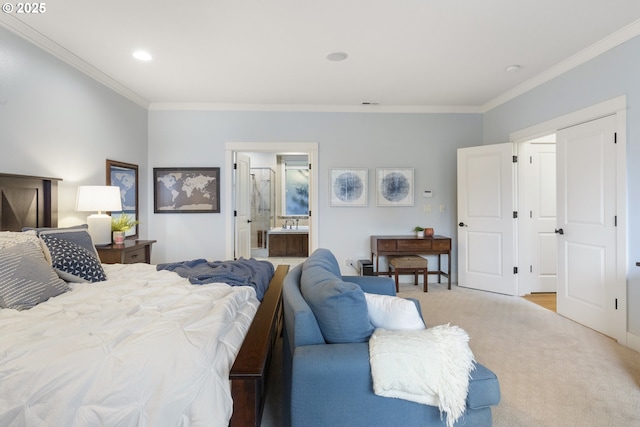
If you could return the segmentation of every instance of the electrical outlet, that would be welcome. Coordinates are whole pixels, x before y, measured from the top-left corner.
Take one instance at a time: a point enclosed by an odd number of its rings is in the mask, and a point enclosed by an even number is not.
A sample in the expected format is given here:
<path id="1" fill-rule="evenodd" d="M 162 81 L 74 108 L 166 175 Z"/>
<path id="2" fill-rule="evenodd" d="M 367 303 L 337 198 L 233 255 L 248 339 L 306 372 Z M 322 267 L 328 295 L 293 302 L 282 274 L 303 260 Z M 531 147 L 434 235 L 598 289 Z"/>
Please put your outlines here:
<path id="1" fill-rule="evenodd" d="M 432 211 L 432 205 L 430 204 L 425 204 L 424 207 L 424 213 L 431 213 Z"/>

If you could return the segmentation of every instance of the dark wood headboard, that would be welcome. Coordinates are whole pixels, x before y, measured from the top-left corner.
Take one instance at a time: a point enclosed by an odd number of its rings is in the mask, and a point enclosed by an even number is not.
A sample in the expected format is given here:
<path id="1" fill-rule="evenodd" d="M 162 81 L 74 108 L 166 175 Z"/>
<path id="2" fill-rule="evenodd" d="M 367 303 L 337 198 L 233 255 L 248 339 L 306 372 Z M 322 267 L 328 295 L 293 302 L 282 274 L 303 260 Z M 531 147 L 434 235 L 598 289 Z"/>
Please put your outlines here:
<path id="1" fill-rule="evenodd" d="M 21 231 L 23 227 L 57 227 L 58 219 L 58 183 L 61 179 L 42 177 L 7 174 L 0 174 L 0 231 Z"/>

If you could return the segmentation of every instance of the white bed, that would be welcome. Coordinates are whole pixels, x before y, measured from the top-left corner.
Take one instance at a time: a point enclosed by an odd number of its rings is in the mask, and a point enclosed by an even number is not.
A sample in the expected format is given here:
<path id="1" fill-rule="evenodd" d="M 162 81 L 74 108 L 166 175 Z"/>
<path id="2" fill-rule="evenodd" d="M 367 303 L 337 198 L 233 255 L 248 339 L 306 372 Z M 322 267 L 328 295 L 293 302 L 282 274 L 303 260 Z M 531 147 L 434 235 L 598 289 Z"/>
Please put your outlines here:
<path id="1" fill-rule="evenodd" d="M 260 303 L 252 286 L 232 286 L 222 283 L 194 285 L 176 273 L 145 264 L 100 264 L 86 229 L 56 229 L 56 181 L 48 178 L 0 174 L 0 199 L 4 200 L 0 214 L 0 231 L 0 244 L 0 426 L 255 426 L 260 426 L 271 354 L 281 327 L 282 309 L 281 298 L 282 282 L 289 266 L 278 266 Z M 45 230 L 19 232 L 24 227 L 49 227 Z M 77 283 L 76 276 L 94 283 Z"/>
<path id="2" fill-rule="evenodd" d="M 136 264 L 132 265 L 104 265 L 108 280 L 100 283 L 73 284 L 70 291 L 25 311 L 3 309 L 0 315 L 0 426 L 86 426 L 90 425 L 131 426 L 227 426 L 232 412 L 229 371 L 259 304 L 252 288 L 215 284 L 194 286 L 173 272 L 157 271 L 153 265 Z"/>

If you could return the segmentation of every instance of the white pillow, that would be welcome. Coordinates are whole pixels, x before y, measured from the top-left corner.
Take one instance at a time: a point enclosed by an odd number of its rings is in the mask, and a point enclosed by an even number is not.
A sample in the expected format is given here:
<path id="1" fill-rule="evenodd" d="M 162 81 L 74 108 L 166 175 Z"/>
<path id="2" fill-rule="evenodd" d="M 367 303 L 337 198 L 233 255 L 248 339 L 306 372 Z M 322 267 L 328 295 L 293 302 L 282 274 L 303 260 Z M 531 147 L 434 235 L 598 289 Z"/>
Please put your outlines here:
<path id="1" fill-rule="evenodd" d="M 414 302 L 403 298 L 393 296 L 365 293 L 365 298 L 367 303 L 369 319 L 372 325 L 376 328 L 380 328 L 388 330 L 412 330 L 425 329 L 425 325 L 417 308 Z"/>

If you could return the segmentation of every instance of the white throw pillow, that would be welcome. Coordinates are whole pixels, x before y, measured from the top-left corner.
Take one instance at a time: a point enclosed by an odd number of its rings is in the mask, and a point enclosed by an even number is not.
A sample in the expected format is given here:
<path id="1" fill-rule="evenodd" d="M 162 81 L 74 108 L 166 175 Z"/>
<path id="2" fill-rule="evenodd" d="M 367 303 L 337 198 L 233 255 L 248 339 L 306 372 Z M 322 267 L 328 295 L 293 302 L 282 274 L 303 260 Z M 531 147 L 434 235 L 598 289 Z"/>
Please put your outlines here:
<path id="1" fill-rule="evenodd" d="M 393 296 L 365 293 L 365 298 L 367 303 L 369 319 L 374 327 L 389 330 L 412 330 L 425 329 L 425 325 L 417 308 L 414 302 L 403 298 Z"/>

